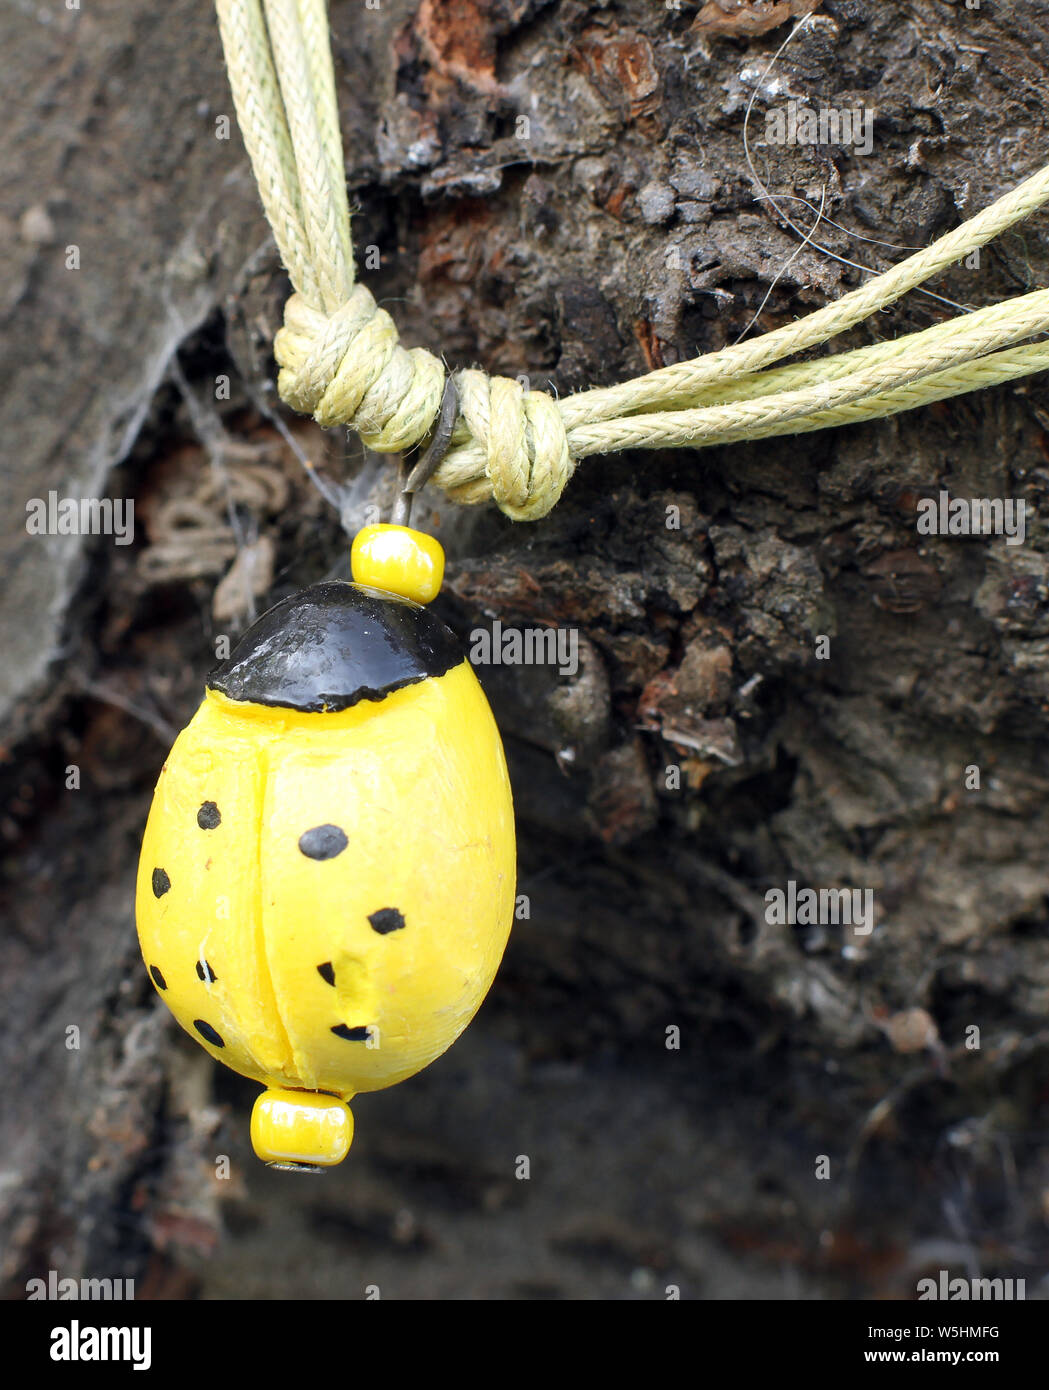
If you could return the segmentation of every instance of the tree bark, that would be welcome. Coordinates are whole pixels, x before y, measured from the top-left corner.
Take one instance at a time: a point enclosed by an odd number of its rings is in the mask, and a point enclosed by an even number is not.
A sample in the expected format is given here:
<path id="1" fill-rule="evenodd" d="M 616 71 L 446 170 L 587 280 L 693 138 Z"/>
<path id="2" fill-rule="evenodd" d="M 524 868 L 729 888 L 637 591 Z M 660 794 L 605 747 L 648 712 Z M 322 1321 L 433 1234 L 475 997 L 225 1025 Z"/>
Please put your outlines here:
<path id="1" fill-rule="evenodd" d="M 420 512 L 450 556 L 442 616 L 465 637 L 495 621 L 578 634 L 578 671 L 502 665 L 479 670 L 505 737 L 520 828 L 520 889 L 529 905 L 479 1019 L 448 1055 L 412 1081 L 357 1102 L 355 1149 L 339 1171 L 297 1183 L 256 1163 L 246 1133 L 254 1087 L 214 1065 L 171 1021 L 142 971 L 132 921 L 137 843 L 167 745 L 195 708 L 216 644 L 294 588 L 347 569 L 348 537 L 273 423 L 278 414 L 339 498 L 348 531 L 392 496 L 392 469 L 278 406 L 269 349 L 287 291 L 233 118 L 213 14 L 191 1 L 97 0 L 80 10 L 8 16 L 1 220 L 14 264 L 4 358 L 0 705 L 6 1111 L 0 1123 L 3 1278 L 13 1298 L 37 1275 L 135 1278 L 138 1297 L 358 1297 L 370 1283 L 397 1297 L 665 1297 L 910 1297 L 929 1268 L 1038 1280 L 1046 1272 L 1044 1076 L 1049 1029 L 1049 565 L 1042 517 L 1049 508 L 1049 390 L 1039 377 L 877 423 L 704 451 L 639 452 L 583 461 L 552 516 L 527 525 L 427 494 Z M 791 321 L 860 283 L 850 261 L 881 270 L 993 201 L 1044 162 L 1049 6 L 835 0 L 792 6 L 614 0 L 335 0 L 332 36 L 360 272 L 411 344 L 561 393 L 612 383 Z M 1049 282 L 1044 213 L 929 287 L 834 344 L 840 350 L 906 333 Z M 1025 501 L 1027 539 L 918 535 L 918 502 L 949 495 Z M 134 500 L 135 538 L 29 535 L 25 507 L 49 494 Z M 775 920 L 765 895 L 789 887 L 873 889 L 874 931 Z M 873 114 L 872 146 L 774 143 L 766 114 L 789 104 Z M 805 246 L 754 190 L 742 133 L 754 92 L 748 135 L 755 171 L 806 232 L 825 192 L 824 251 Z M 796 15 L 813 20 L 768 70 Z"/>

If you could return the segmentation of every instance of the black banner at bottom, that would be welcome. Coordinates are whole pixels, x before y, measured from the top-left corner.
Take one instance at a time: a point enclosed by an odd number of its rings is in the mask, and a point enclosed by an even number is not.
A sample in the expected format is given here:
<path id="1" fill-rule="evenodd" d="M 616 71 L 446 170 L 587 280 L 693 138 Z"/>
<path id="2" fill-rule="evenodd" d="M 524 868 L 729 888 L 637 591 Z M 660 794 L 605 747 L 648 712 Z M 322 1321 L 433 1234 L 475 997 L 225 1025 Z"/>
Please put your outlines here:
<path id="1" fill-rule="evenodd" d="M 32 1301 L 0 1303 L 0 1333 L 9 1359 L 34 1378 L 40 1370 L 77 1379 L 92 1372 L 199 1375 L 206 1363 L 209 1384 L 223 1372 L 273 1378 L 289 1357 L 307 1380 L 309 1365 L 326 1377 L 342 1357 L 347 1373 L 365 1357 L 376 1375 L 373 1357 L 395 1357 L 398 1380 L 411 1373 L 414 1352 L 422 1374 L 432 1378 L 435 1357 L 447 1365 L 477 1357 L 471 1374 L 550 1374 L 556 1363 L 568 1374 L 581 1357 L 588 1378 L 607 1361 L 619 1375 L 633 1374 L 632 1357 L 647 1379 L 666 1373 L 676 1364 L 724 1373 L 773 1372 L 779 1377 L 815 1372 L 938 1366 L 1007 1369 L 1014 1377 L 1045 1348 L 1045 1302 L 931 1301 L 917 1303 L 707 1302 L 636 1300 L 625 1303 L 484 1303 L 479 1305 L 375 1300 L 371 1306 L 329 1303 Z M 352 1355 L 353 1338 L 383 1332 L 382 1342 L 362 1342 Z M 434 1338 L 422 1337 L 433 1323 Z"/>

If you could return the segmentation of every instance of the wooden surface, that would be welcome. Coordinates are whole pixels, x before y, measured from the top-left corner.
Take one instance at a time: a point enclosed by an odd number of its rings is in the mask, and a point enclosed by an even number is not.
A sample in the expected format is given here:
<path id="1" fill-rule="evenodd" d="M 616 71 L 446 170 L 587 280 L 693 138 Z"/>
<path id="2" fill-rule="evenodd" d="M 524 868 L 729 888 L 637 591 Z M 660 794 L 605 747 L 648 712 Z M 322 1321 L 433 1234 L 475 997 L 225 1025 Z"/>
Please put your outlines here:
<path id="1" fill-rule="evenodd" d="M 141 972 L 131 915 L 137 843 L 167 744 L 194 709 L 220 633 L 238 633 L 256 609 L 347 565 L 349 541 L 253 398 L 273 372 L 267 350 L 285 292 L 237 134 L 216 140 L 216 118 L 232 112 L 208 6 L 101 0 L 44 22 L 27 8 L 3 18 L 6 111 L 0 227 L 14 255 L 3 352 L 0 636 L 3 1066 L 9 1098 L 0 1121 L 0 1251 L 11 1297 L 33 1276 L 135 1277 L 140 1296 L 360 1297 L 375 1282 L 387 1297 L 665 1297 L 909 1297 L 928 1268 L 1037 1279 L 1046 1272 L 1046 1073 L 1049 1002 L 1049 563 L 1040 519 L 1023 544 L 916 536 L 915 499 L 946 486 L 954 496 L 1023 497 L 1036 517 L 1049 513 L 1049 387 L 1038 379 L 879 424 L 744 447 L 586 461 L 550 519 L 530 527 L 430 500 L 421 509 L 450 552 L 443 616 L 467 639 L 480 624 L 555 625 L 579 632 L 580 672 L 497 666 L 479 671 L 505 733 L 521 833 L 520 891 L 531 899 L 487 1004 L 461 1044 L 419 1078 L 358 1104 L 355 1150 L 338 1174 L 294 1179 L 256 1167 L 246 1137 L 253 1087 L 221 1071 L 177 1032 Z M 747 99 L 786 30 L 737 34 L 695 4 L 385 0 L 377 12 L 340 0 L 331 16 L 358 255 L 407 342 L 563 391 L 611 382 L 737 338 L 798 243 L 753 198 L 740 135 Z M 755 147 L 756 166 L 776 190 L 827 202 L 833 249 L 876 267 L 928 242 L 1045 162 L 1049 7 L 824 0 L 811 36 L 795 43 L 756 103 L 751 134 L 760 142 L 769 100 L 876 108 L 873 152 Z M 879 926 L 868 940 L 765 922 L 764 892 L 788 882 L 874 888 Z M 973 306 L 1049 282 L 1044 215 L 935 288 Z M 135 501 L 136 543 L 26 536 L 27 499 L 103 489 Z M 303 448 L 344 494 L 350 526 L 390 493 L 390 476 L 335 436 L 289 419 Z M 772 328 L 844 291 L 857 273 L 809 249 L 782 271 L 759 322 Z M 841 347 L 936 323 L 947 309 L 915 294 Z"/>

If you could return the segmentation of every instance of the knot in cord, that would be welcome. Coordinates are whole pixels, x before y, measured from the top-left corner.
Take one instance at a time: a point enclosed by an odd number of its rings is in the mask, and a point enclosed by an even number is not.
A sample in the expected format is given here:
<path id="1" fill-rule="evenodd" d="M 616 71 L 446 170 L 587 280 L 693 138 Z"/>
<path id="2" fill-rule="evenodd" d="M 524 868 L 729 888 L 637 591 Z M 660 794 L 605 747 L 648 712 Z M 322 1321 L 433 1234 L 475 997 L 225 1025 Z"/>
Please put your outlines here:
<path id="1" fill-rule="evenodd" d="M 547 514 L 557 502 L 574 468 L 562 415 L 555 401 L 545 392 L 525 390 L 517 380 L 491 376 L 472 368 L 455 373 L 460 402 L 460 417 L 475 444 L 452 448 L 436 478 L 443 485 L 453 484 L 452 470 L 458 461 L 479 460 L 490 494 L 502 511 L 515 520 L 535 520 Z"/>
<path id="2" fill-rule="evenodd" d="M 393 321 L 364 285 L 356 284 L 346 301 L 330 315 L 314 308 L 297 292 L 287 302 L 284 324 L 274 341 L 280 397 L 294 409 L 312 416 L 324 429 L 343 424 L 354 429 L 366 445 L 380 452 L 397 452 L 421 444 L 431 432 L 440 408 L 445 379 L 444 363 L 423 348 L 403 349 Z M 461 502 L 479 502 L 492 498 L 512 520 L 534 520 L 547 514 L 557 502 L 574 468 L 561 411 L 548 393 L 524 390 L 518 381 L 466 369 L 455 374 L 460 405 L 451 445 L 433 480 Z"/>
<path id="3" fill-rule="evenodd" d="M 365 286 L 357 283 L 344 303 L 329 315 L 310 305 L 300 293 L 293 294 L 285 307 L 284 325 L 274 339 L 274 354 L 279 365 L 278 390 L 281 398 L 296 410 L 311 415 L 324 429 L 343 424 L 354 429 L 368 446 L 382 452 L 396 452 L 414 446 L 428 433 L 439 408 L 445 376 L 443 364 L 425 349 L 406 350 L 399 344 L 396 326 Z"/>

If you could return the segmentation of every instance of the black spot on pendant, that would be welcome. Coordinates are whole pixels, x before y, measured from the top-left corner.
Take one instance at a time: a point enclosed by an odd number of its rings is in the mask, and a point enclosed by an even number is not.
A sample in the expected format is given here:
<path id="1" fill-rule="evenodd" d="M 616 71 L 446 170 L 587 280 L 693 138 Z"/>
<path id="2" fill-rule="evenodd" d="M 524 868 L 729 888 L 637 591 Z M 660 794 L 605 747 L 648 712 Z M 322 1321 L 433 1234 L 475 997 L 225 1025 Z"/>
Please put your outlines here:
<path id="1" fill-rule="evenodd" d="M 312 828 L 303 833 L 298 842 L 300 850 L 306 857 L 318 861 L 330 860 L 340 854 L 348 845 L 347 835 L 338 827 L 330 823 Z"/>
<path id="2" fill-rule="evenodd" d="M 200 828 L 206 830 L 213 830 L 221 824 L 221 814 L 215 801 L 204 801 L 197 813 L 197 823 Z"/>
<path id="3" fill-rule="evenodd" d="M 349 1041 L 368 1041 L 371 1029 L 366 1026 L 350 1027 L 344 1023 L 331 1027 L 332 1034 Z"/>
<path id="4" fill-rule="evenodd" d="M 220 1048 L 225 1046 L 224 1041 L 220 1034 L 209 1024 L 202 1020 L 194 1020 L 194 1026 L 203 1038 L 214 1046 Z"/>
<path id="5" fill-rule="evenodd" d="M 378 933 L 384 935 L 404 928 L 406 924 L 402 914 L 397 908 L 383 908 L 369 915 L 368 920 L 373 929 Z"/>
<path id="6" fill-rule="evenodd" d="M 152 878 L 152 888 L 154 895 L 158 899 L 168 892 L 171 886 L 170 878 L 164 869 L 158 867 L 153 869 Z"/>

